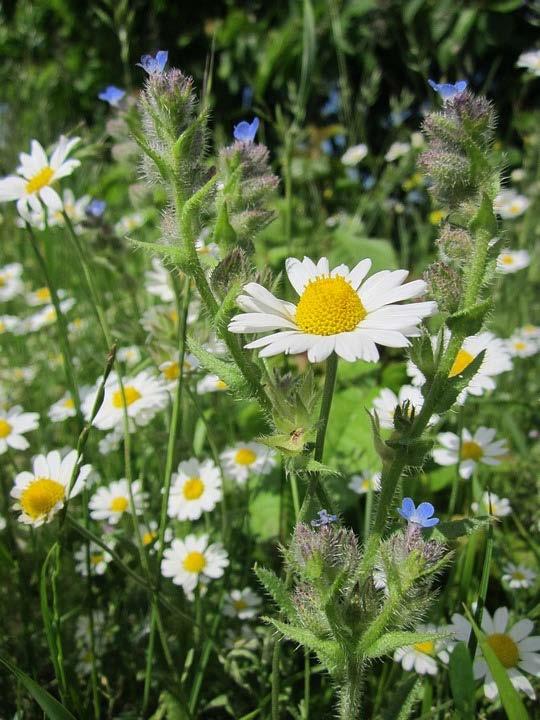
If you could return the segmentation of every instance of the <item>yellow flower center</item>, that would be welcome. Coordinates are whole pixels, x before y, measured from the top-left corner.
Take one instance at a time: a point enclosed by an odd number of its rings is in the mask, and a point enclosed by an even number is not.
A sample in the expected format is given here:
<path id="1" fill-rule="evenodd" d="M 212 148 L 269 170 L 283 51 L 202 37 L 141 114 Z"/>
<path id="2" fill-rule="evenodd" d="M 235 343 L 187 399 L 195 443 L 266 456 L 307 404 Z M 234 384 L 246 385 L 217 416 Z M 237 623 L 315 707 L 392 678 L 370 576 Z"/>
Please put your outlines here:
<path id="1" fill-rule="evenodd" d="M 40 171 L 27 181 L 26 188 L 27 194 L 32 194 L 37 192 L 43 188 L 49 185 L 54 174 L 54 170 L 50 166 L 46 166 L 40 170 Z"/>
<path id="2" fill-rule="evenodd" d="M 0 333 L 2 333 L 6 330 L 6 326 L 4 322 L 0 320 Z"/>
<path id="3" fill-rule="evenodd" d="M 0 439 L 6 438 L 10 435 L 12 430 L 12 426 L 5 420 L 0 418 Z"/>
<path id="4" fill-rule="evenodd" d="M 71 398 L 66 398 L 63 403 L 63 407 L 67 409 L 73 409 L 74 407 L 74 400 Z"/>
<path id="5" fill-rule="evenodd" d="M 195 500 L 199 498 L 203 494 L 204 490 L 204 484 L 200 477 L 190 477 L 185 483 L 183 487 L 183 493 L 186 500 Z"/>
<path id="6" fill-rule="evenodd" d="M 62 484 L 49 478 L 38 478 L 29 485 L 23 492 L 20 499 L 20 503 L 23 510 L 29 517 L 35 520 L 49 513 L 55 506 L 59 502 L 64 499 L 65 493 L 65 489 Z"/>
<path id="7" fill-rule="evenodd" d="M 517 645 L 513 639 L 508 635 L 503 633 L 495 633 L 487 637 L 487 641 L 489 645 L 494 652 L 501 663 L 506 668 L 511 668 L 516 666 L 519 660 L 519 650 Z"/>
<path id="8" fill-rule="evenodd" d="M 215 384 L 215 387 L 220 390 L 226 390 L 228 389 L 228 385 L 223 381 L 224 380 L 218 379 Z"/>
<path id="9" fill-rule="evenodd" d="M 6 282 L 5 277 L 1 275 L 0 276 L 0 288 L 4 286 L 5 286 Z"/>
<path id="10" fill-rule="evenodd" d="M 119 496 L 112 499 L 110 505 L 110 510 L 114 512 L 119 513 L 125 512 L 128 507 L 129 503 L 128 498 L 121 496 Z"/>
<path id="11" fill-rule="evenodd" d="M 184 569 L 188 572 L 195 573 L 199 573 L 203 570 L 206 565 L 206 560 L 202 552 L 196 551 L 192 551 L 186 555 L 183 561 L 183 565 Z"/>
<path id="12" fill-rule="evenodd" d="M 127 386 L 124 388 L 125 402 L 126 406 L 130 405 L 141 399 L 142 395 L 135 387 L 131 386 Z M 117 389 L 113 394 L 112 399 L 112 403 L 115 408 L 120 408 L 124 406 L 124 401 L 121 389 Z"/>
<path id="13" fill-rule="evenodd" d="M 525 580 L 526 578 L 523 572 L 519 571 L 520 570 L 516 570 L 512 572 L 511 576 L 513 580 L 519 580 L 517 581 Z"/>
<path id="14" fill-rule="evenodd" d="M 362 320 L 366 317 L 367 313 L 357 293 L 347 281 L 341 276 L 331 277 L 323 277 L 317 278 L 309 283 L 304 290 L 297 306 L 295 320 L 300 329 L 306 333 L 324 336 L 329 336 L 354 330 Z"/>
<path id="15" fill-rule="evenodd" d="M 146 531 L 142 536 L 142 541 L 144 546 L 146 546 L 150 544 L 154 541 L 158 534 L 154 531 Z"/>
<path id="16" fill-rule="evenodd" d="M 256 461 L 257 457 L 256 453 L 252 450 L 248 448 L 240 448 L 236 453 L 235 458 L 235 462 L 240 465 L 247 466 L 252 464 Z"/>
<path id="17" fill-rule="evenodd" d="M 42 287 L 35 291 L 34 294 L 37 299 L 43 302 L 49 302 L 51 298 L 50 292 L 48 288 L 46 287 Z"/>
<path id="18" fill-rule="evenodd" d="M 461 451 L 460 456 L 462 460 L 471 460 L 478 461 L 482 458 L 484 453 L 482 447 L 477 443 L 473 441 L 464 441 L 461 446 Z"/>
<path id="19" fill-rule="evenodd" d="M 500 259 L 502 263 L 506 265 L 510 265 L 514 264 L 514 257 L 508 254 L 503 254 Z"/>
<path id="20" fill-rule="evenodd" d="M 435 210 L 430 213 L 429 217 L 430 223 L 434 225 L 438 225 L 441 222 L 445 215 L 444 211 L 440 210 Z"/>
<path id="21" fill-rule="evenodd" d="M 90 555 L 90 564 L 95 567 L 96 566 L 103 562 L 104 558 L 104 554 L 102 553 L 94 553 Z"/>
<path id="22" fill-rule="evenodd" d="M 168 364 L 168 366 L 163 369 L 163 374 L 167 380 L 171 380 L 170 381 L 178 379 L 180 374 L 180 367 L 179 362 L 173 361 Z"/>
<path id="23" fill-rule="evenodd" d="M 512 203 L 509 208 L 511 214 L 518 214 L 522 211 L 522 207 L 520 203 Z"/>
<path id="24" fill-rule="evenodd" d="M 526 344 L 522 341 L 516 341 L 514 344 L 514 348 L 517 350 L 525 350 L 526 348 Z"/>
<path id="25" fill-rule="evenodd" d="M 462 373 L 470 364 L 474 360 L 474 356 L 464 349 L 460 349 L 455 359 L 451 369 L 448 377 L 451 378 L 456 376 Z"/>
<path id="26" fill-rule="evenodd" d="M 234 600 L 233 605 L 235 609 L 239 612 L 247 608 L 248 606 L 245 600 L 241 598 L 240 599 Z"/>
<path id="27" fill-rule="evenodd" d="M 435 646 L 433 641 L 427 641 L 414 644 L 414 649 L 425 654 L 430 655 L 434 655 Z"/>

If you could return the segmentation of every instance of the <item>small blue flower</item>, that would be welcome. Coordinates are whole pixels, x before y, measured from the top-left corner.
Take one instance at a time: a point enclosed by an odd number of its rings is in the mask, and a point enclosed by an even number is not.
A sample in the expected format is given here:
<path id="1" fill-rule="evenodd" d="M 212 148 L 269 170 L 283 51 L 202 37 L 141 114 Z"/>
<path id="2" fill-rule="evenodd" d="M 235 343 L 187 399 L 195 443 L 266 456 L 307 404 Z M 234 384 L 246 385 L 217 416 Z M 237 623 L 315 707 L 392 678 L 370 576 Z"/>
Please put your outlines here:
<path id="1" fill-rule="evenodd" d="M 85 211 L 87 215 L 93 218 L 99 218 L 103 216 L 107 204 L 104 200 L 94 199 L 86 206 Z"/>
<path id="2" fill-rule="evenodd" d="M 141 67 L 150 75 L 157 74 L 161 74 L 163 71 L 168 59 L 168 51 L 164 50 L 161 50 L 156 53 L 155 57 L 148 54 L 143 55 L 139 63 L 135 64 Z"/>
<path id="3" fill-rule="evenodd" d="M 106 102 L 110 105 L 114 107 L 118 106 L 120 102 L 125 95 L 126 94 L 124 90 L 113 85 L 109 85 L 103 91 L 98 94 L 98 98 Z"/>
<path id="4" fill-rule="evenodd" d="M 434 526 L 439 523 L 439 518 L 432 517 L 435 511 L 434 507 L 431 503 L 423 502 L 416 509 L 414 501 L 411 498 L 407 497 L 402 500 L 402 507 L 397 510 L 399 514 L 410 523 L 413 523 L 425 528 Z"/>
<path id="5" fill-rule="evenodd" d="M 252 143 L 259 127 L 259 120 L 256 116 L 250 124 L 246 121 L 241 121 L 238 125 L 234 126 L 233 137 L 238 141 L 248 143 Z"/>
<path id="6" fill-rule="evenodd" d="M 335 88 L 330 90 L 327 101 L 322 105 L 320 112 L 322 117 L 326 117 L 337 114 L 339 112 L 341 105 L 341 99 L 339 91 Z"/>
<path id="7" fill-rule="evenodd" d="M 458 81 L 454 84 L 448 83 L 443 83 L 439 84 L 430 79 L 427 81 L 431 88 L 439 94 L 444 102 L 452 99 L 458 96 L 465 91 L 468 85 L 467 80 L 462 80 Z"/>
<path id="8" fill-rule="evenodd" d="M 242 91 L 242 109 L 247 110 L 252 107 L 253 98 L 254 92 L 253 94 L 253 89 L 249 86 L 245 86 Z"/>
<path id="9" fill-rule="evenodd" d="M 337 521 L 337 515 L 333 515 L 328 513 L 325 509 L 318 511 L 319 518 L 311 521 L 311 525 L 314 527 L 326 526 L 332 523 Z"/>

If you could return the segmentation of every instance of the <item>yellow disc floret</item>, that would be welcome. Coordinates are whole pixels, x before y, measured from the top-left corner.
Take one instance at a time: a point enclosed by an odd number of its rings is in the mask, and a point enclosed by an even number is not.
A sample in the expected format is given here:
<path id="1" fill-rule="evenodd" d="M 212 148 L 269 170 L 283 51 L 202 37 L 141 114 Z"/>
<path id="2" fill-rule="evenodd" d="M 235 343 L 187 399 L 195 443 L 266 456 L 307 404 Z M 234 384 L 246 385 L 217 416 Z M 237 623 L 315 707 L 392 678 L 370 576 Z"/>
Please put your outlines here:
<path id="1" fill-rule="evenodd" d="M 43 168 L 26 182 L 26 191 L 29 195 L 37 192 L 43 188 L 49 185 L 54 174 L 54 170 L 51 167 L 47 166 Z"/>
<path id="2" fill-rule="evenodd" d="M 461 446 L 460 456 L 462 460 L 470 460 L 479 461 L 483 456 L 483 450 L 481 446 L 477 443 L 473 441 L 464 441 Z"/>
<path id="3" fill-rule="evenodd" d="M 204 490 L 204 484 L 199 477 L 190 477 L 185 483 L 183 487 L 183 493 L 186 500 L 195 500 L 199 498 L 203 494 Z"/>
<path id="4" fill-rule="evenodd" d="M 519 650 L 517 645 L 513 639 L 508 635 L 504 633 L 495 633 L 487 637 L 487 641 L 501 663 L 506 668 L 511 668 L 516 666 L 519 660 Z"/>
<path id="5" fill-rule="evenodd" d="M 21 494 L 20 503 L 22 510 L 33 520 L 43 517 L 53 510 L 56 504 L 64 499 L 65 493 L 65 489 L 62 484 L 49 478 L 38 478 L 29 485 Z"/>
<path id="6" fill-rule="evenodd" d="M 175 361 L 171 361 L 163 370 L 163 374 L 167 380 L 171 380 L 170 381 L 178 379 L 180 374 L 180 367 L 179 363 Z"/>
<path id="7" fill-rule="evenodd" d="M 142 395 L 135 387 L 131 386 L 126 386 L 124 389 L 126 407 L 141 399 Z M 124 405 L 122 393 L 121 389 L 118 389 L 113 393 L 112 400 L 113 407 L 120 408 Z"/>
<path id="8" fill-rule="evenodd" d="M 12 430 L 12 426 L 7 421 L 7 420 L 0 418 L 0 439 L 6 438 L 7 437 L 11 434 Z"/>
<path id="9" fill-rule="evenodd" d="M 414 644 L 414 649 L 425 654 L 430 655 L 434 655 L 435 646 L 433 641 L 427 641 Z"/>
<path id="10" fill-rule="evenodd" d="M 306 333 L 324 336 L 329 336 L 354 330 L 362 320 L 366 317 L 367 313 L 357 293 L 347 281 L 341 276 L 334 277 L 320 277 L 312 281 L 306 286 L 298 303 L 296 311 L 295 320 L 299 328 Z"/>
<path id="11" fill-rule="evenodd" d="M 460 349 L 455 359 L 451 369 L 449 373 L 449 378 L 455 377 L 463 372 L 470 364 L 474 360 L 474 356 L 464 349 Z"/>
<path id="12" fill-rule="evenodd" d="M 123 496 L 117 496 L 112 499 L 110 505 L 110 510 L 114 512 L 121 513 L 126 511 L 129 505 L 129 502 L 127 498 Z"/>
<path id="13" fill-rule="evenodd" d="M 192 551 L 187 554 L 183 561 L 183 565 L 184 569 L 188 572 L 195 573 L 199 573 L 203 570 L 206 565 L 206 560 L 203 553 L 196 551 Z"/>
<path id="14" fill-rule="evenodd" d="M 253 464 L 257 458 L 256 453 L 252 450 L 248 448 L 240 448 L 236 453 L 235 458 L 235 462 L 240 465 L 247 466 Z"/>

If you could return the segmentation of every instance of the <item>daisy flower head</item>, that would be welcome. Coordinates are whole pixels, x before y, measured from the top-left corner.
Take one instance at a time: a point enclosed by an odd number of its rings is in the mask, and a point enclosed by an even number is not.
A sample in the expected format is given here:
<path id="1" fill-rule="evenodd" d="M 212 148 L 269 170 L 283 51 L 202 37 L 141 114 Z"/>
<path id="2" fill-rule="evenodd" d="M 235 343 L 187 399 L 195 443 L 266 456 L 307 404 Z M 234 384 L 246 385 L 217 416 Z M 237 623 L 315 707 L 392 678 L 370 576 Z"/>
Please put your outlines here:
<path id="1" fill-rule="evenodd" d="M 517 67 L 526 69 L 530 71 L 535 75 L 540 77 L 540 50 L 531 50 L 525 52 L 520 55 L 516 64 Z"/>
<path id="2" fill-rule="evenodd" d="M 159 524 L 153 520 L 146 525 L 141 525 L 141 540 L 144 547 L 148 549 L 150 553 L 154 553 L 158 547 L 159 543 L 156 542 L 159 536 Z M 164 543 L 170 543 L 173 538 L 173 532 L 170 528 L 166 528 L 164 535 Z"/>
<path id="3" fill-rule="evenodd" d="M 210 374 L 203 377 L 197 384 L 197 394 L 201 395 L 204 394 L 218 392 L 222 392 L 228 390 L 229 386 L 215 374 Z"/>
<path id="4" fill-rule="evenodd" d="M 459 436 L 450 432 L 440 433 L 437 438 L 441 447 L 434 449 L 433 456 L 436 463 L 443 466 L 459 464 L 459 476 L 464 479 L 469 479 L 479 463 L 494 466 L 499 465 L 504 457 L 509 451 L 505 440 L 495 440 L 496 430 L 482 426 L 473 433 L 464 428 L 462 433 L 461 442 Z"/>
<path id="5" fill-rule="evenodd" d="M 361 162 L 368 154 L 368 150 L 367 145 L 363 144 L 359 144 L 354 146 L 349 147 L 342 156 L 341 161 L 344 165 L 349 166 L 354 166 Z"/>
<path id="6" fill-rule="evenodd" d="M 222 497 L 221 478 L 219 470 L 211 460 L 205 460 L 201 462 L 193 458 L 179 464 L 177 472 L 172 475 L 172 482 L 168 505 L 168 516 L 181 520 L 198 520 L 203 513 L 213 510 Z"/>
<path id="7" fill-rule="evenodd" d="M 512 511 L 511 505 L 508 498 L 501 498 L 492 492 L 486 491 L 482 495 L 481 502 L 472 502 L 471 508 L 474 513 L 488 514 L 493 517 L 498 518 L 504 517 L 510 515 Z"/>
<path id="8" fill-rule="evenodd" d="M 20 320 L 16 316 L 8 315 L 0 315 L 0 335 L 9 332 L 14 332 L 20 325 Z"/>
<path id="9" fill-rule="evenodd" d="M 254 630 L 249 624 L 243 624 L 239 630 L 235 628 L 228 628 L 225 633 L 224 649 L 229 650 L 236 650 L 238 649 L 256 651 L 260 643 L 260 638 Z"/>
<path id="10" fill-rule="evenodd" d="M 116 357 L 121 362 L 125 363 L 127 367 L 132 367 L 141 361 L 142 356 L 141 351 L 139 347 L 134 345 L 123 347 L 118 349 Z"/>
<path id="11" fill-rule="evenodd" d="M 537 577 L 537 573 L 525 566 L 512 563 L 507 563 L 503 569 L 502 581 L 508 585 L 512 589 L 528 589 L 533 585 Z"/>
<path id="12" fill-rule="evenodd" d="M 103 575 L 112 559 L 112 556 L 108 553 L 99 545 L 94 542 L 90 542 L 88 549 L 88 563 L 87 560 L 87 546 L 83 545 L 74 553 L 75 563 L 75 568 L 78 573 L 84 577 L 88 577 L 88 566 L 90 569 L 90 574 Z M 114 541 L 110 540 L 107 544 L 112 550 L 114 547 Z"/>
<path id="13" fill-rule="evenodd" d="M 528 209 L 530 202 L 526 196 L 518 194 L 515 190 L 508 189 L 500 192 L 494 200 L 494 211 L 504 219 L 513 219 L 520 216 Z"/>
<path id="14" fill-rule="evenodd" d="M 252 591 L 251 587 L 247 587 L 242 590 L 235 589 L 231 591 L 227 598 L 223 608 L 224 614 L 229 617 L 234 617 L 243 620 L 252 619 L 258 615 L 262 602 L 261 597 Z"/>
<path id="15" fill-rule="evenodd" d="M 57 320 L 56 310 L 53 304 L 47 304 L 38 311 L 25 319 L 24 323 L 21 323 L 21 331 L 31 332 L 35 332 L 43 328 L 54 324 Z M 65 314 L 71 310 L 75 303 L 74 298 L 67 298 L 59 303 L 62 314 Z"/>
<path id="16" fill-rule="evenodd" d="M 401 508 L 398 509 L 398 513 L 409 523 L 407 524 L 418 526 L 422 528 L 429 528 L 439 523 L 439 518 L 434 517 L 435 508 L 430 502 L 423 502 L 416 508 L 414 501 L 411 498 L 407 497 L 403 499 Z"/>
<path id="17" fill-rule="evenodd" d="M 168 384 L 169 389 L 176 387 L 176 384 L 180 376 L 180 360 L 179 353 L 176 353 L 176 355 L 173 359 L 167 360 L 160 364 L 159 367 L 163 380 Z M 183 360 L 183 374 L 187 374 L 191 373 L 198 368 L 199 362 L 196 356 L 185 352 Z"/>
<path id="18" fill-rule="evenodd" d="M 423 405 L 424 399 L 419 388 L 411 385 L 406 385 L 399 389 L 398 395 L 388 388 L 383 388 L 373 402 L 381 427 L 390 429 L 394 429 L 394 417 L 395 411 L 398 406 L 403 406 L 407 401 L 408 405 L 408 413 L 409 417 L 413 411 L 417 416 Z M 433 415 L 430 420 L 430 425 L 434 424 L 439 420 L 438 416 Z"/>
<path id="19" fill-rule="evenodd" d="M 350 489 L 354 492 L 360 495 L 365 494 L 371 491 L 376 492 L 380 491 L 381 483 L 381 472 L 374 473 L 365 471 L 359 474 L 352 475 L 348 487 Z"/>
<path id="20" fill-rule="evenodd" d="M 93 424 L 101 430 L 111 430 L 123 422 L 124 404 L 130 422 L 135 426 L 145 426 L 153 419 L 158 412 L 166 407 L 169 402 L 169 394 L 163 381 L 147 370 L 143 370 L 134 377 L 124 377 L 123 382 L 123 393 L 118 376 L 112 372 L 105 385 L 105 394 L 103 402 L 94 420 Z M 98 389 L 97 387 L 84 399 L 82 409 L 86 419 L 90 418 Z"/>
<path id="21" fill-rule="evenodd" d="M 174 584 L 182 587 L 188 598 L 192 599 L 194 590 L 200 583 L 205 584 L 211 580 L 222 577 L 225 569 L 229 564 L 228 554 L 221 543 L 209 543 L 209 536 L 205 534 L 200 536 L 191 534 L 182 539 L 174 539 L 169 549 L 165 549 L 161 566 L 162 575 L 171 579 Z"/>
<path id="22" fill-rule="evenodd" d="M 0 268 L 0 301 L 5 302 L 11 300 L 22 292 L 24 288 L 21 276 L 23 268 L 21 264 L 17 262 L 15 263 L 10 263 Z"/>
<path id="23" fill-rule="evenodd" d="M 26 301 L 28 305 L 34 306 L 51 305 L 51 294 L 49 288 L 44 286 L 31 291 L 26 294 Z M 65 298 L 66 294 L 65 290 L 57 290 L 58 298 Z"/>
<path id="24" fill-rule="evenodd" d="M 520 330 L 517 330 L 507 341 L 507 347 L 512 357 L 516 357 L 525 358 L 537 354 L 540 349 L 540 345 L 538 340 L 527 336 Z"/>
<path id="25" fill-rule="evenodd" d="M 67 393 L 50 407 L 48 413 L 49 419 L 53 422 L 61 422 L 71 417 L 75 417 L 77 412 L 73 398 L 69 392 Z"/>
<path id="26" fill-rule="evenodd" d="M 29 209 L 36 211 L 41 211 L 41 203 L 52 212 L 60 210 L 62 206 L 62 201 L 56 190 L 52 186 L 55 182 L 71 174 L 80 164 L 80 160 L 68 159 L 69 153 L 81 140 L 77 137 L 70 139 L 62 135 L 49 158 L 40 143 L 36 140 L 32 140 L 30 154 L 20 153 L 19 158 L 20 164 L 15 174 L 0 180 L 0 201 L 16 201 L 19 214 L 23 215 Z"/>
<path id="27" fill-rule="evenodd" d="M 222 463 L 224 474 L 235 481 L 240 485 L 245 485 L 249 475 L 268 475 L 276 465 L 276 459 L 274 451 L 264 445 L 254 442 L 248 442 L 246 443 L 239 443 L 221 453 L 220 458 Z"/>
<path id="28" fill-rule="evenodd" d="M 92 469 L 90 465 L 84 465 L 77 467 L 77 450 L 70 450 L 63 459 L 58 451 L 53 451 L 45 455 L 38 455 L 33 460 L 32 471 L 25 471 L 18 474 L 10 494 L 15 500 L 14 509 L 20 511 L 19 522 L 37 527 L 51 521 L 56 514 L 64 505 L 68 499 L 77 495 L 83 488 Z M 74 481 L 70 491 L 70 485 L 73 476 Z"/>
<path id="29" fill-rule="evenodd" d="M 399 142 L 394 142 L 390 147 L 385 155 L 385 160 L 388 162 L 392 162 L 400 158 L 408 153 L 411 147 L 409 143 Z"/>
<path id="30" fill-rule="evenodd" d="M 34 412 L 29 413 L 23 412 L 21 406 L 16 406 L 6 411 L 0 405 L 0 455 L 5 454 L 9 448 L 17 450 L 25 450 L 29 447 L 29 443 L 24 434 L 38 428 L 39 414 Z"/>
<path id="31" fill-rule="evenodd" d="M 505 607 L 499 607 L 492 616 L 484 607 L 482 618 L 481 627 L 486 636 L 487 642 L 505 669 L 509 678 L 516 690 L 524 692 L 530 699 L 535 699 L 535 692 L 530 682 L 522 671 L 538 676 L 540 664 L 540 636 L 531 636 L 535 625 L 528 619 L 522 619 L 514 624 L 509 624 L 509 610 Z M 484 679 L 484 694 L 490 701 L 498 696 L 498 689 L 479 647 L 473 665 L 473 672 L 475 679 Z M 452 624 L 449 629 L 453 632 L 457 640 L 468 643 L 471 632 L 471 626 L 468 619 L 456 612 L 452 617 Z"/>
<path id="32" fill-rule="evenodd" d="M 145 271 L 145 286 L 148 293 L 159 298 L 161 301 L 166 303 L 174 301 L 175 297 L 174 291 L 170 275 L 167 269 L 159 258 L 151 258 L 152 269 Z"/>
<path id="33" fill-rule="evenodd" d="M 111 525 L 117 525 L 125 513 L 131 513 L 130 490 L 128 480 L 124 478 L 114 481 L 107 486 L 103 486 L 98 488 L 91 498 L 88 505 L 91 518 L 97 521 L 105 521 Z M 143 511 L 146 502 L 147 494 L 142 491 L 141 483 L 138 479 L 131 484 L 131 493 L 133 497 L 133 502 L 136 515 L 141 515 Z"/>
<path id="34" fill-rule="evenodd" d="M 418 325 L 422 319 L 436 313 L 436 302 L 422 302 L 398 305 L 402 301 L 418 297 L 426 292 L 426 284 L 422 279 L 402 284 L 409 273 L 404 270 L 378 272 L 365 281 L 371 265 L 371 259 L 360 261 L 351 271 L 346 265 L 340 265 L 331 271 L 327 259 L 323 258 L 316 264 L 306 256 L 302 261 L 290 257 L 286 262 L 286 271 L 290 282 L 299 296 L 297 304 L 280 300 L 258 283 L 249 283 L 244 288 L 245 294 L 238 296 L 237 303 L 245 312 L 232 318 L 229 329 L 233 333 L 271 333 L 245 345 L 250 349 L 260 349 L 260 357 L 270 357 L 281 353 L 296 354 L 307 352 L 309 362 L 322 362 L 333 352 L 349 362 L 359 359 L 375 362 L 380 357 L 375 343 L 391 347 L 405 347 L 410 344 L 408 338 L 419 334 Z"/>
<path id="35" fill-rule="evenodd" d="M 503 249 L 497 258 L 497 263 L 496 268 L 498 273 L 505 274 L 512 274 L 529 266 L 530 262 L 530 256 L 527 250 L 519 250 L 513 251 L 509 249 Z"/>
<path id="36" fill-rule="evenodd" d="M 142 227 L 146 221 L 145 215 L 140 212 L 135 212 L 124 216 L 114 225 L 115 233 L 119 236 L 124 236 Z"/>
<path id="37" fill-rule="evenodd" d="M 394 654 L 394 661 L 401 663 L 404 670 L 409 671 L 413 670 L 420 675 L 436 675 L 438 670 L 437 658 L 444 663 L 447 664 L 449 660 L 449 654 L 447 650 L 448 640 L 442 639 L 437 640 L 431 640 L 417 643 L 397 649 Z M 445 629 L 436 626 L 432 624 L 417 625 L 415 631 L 419 633 L 435 633 Z"/>

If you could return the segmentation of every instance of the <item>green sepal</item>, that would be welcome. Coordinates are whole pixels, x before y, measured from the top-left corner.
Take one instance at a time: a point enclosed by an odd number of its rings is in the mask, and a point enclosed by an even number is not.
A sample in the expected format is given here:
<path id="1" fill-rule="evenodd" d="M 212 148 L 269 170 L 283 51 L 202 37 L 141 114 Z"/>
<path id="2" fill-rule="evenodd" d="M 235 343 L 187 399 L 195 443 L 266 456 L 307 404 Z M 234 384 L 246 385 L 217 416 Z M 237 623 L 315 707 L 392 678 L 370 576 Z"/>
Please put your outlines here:
<path id="1" fill-rule="evenodd" d="M 442 413 L 447 411 L 453 406 L 462 390 L 465 389 L 482 364 L 485 354 L 485 350 L 482 350 L 474 359 L 461 373 L 451 378 L 446 379 L 440 393 L 435 402 L 433 410 L 437 413 Z"/>
<path id="2" fill-rule="evenodd" d="M 463 518 L 459 520 L 440 523 L 437 525 L 424 531 L 424 535 L 428 538 L 444 542 L 444 541 L 453 540 L 465 536 L 470 535 L 479 530 L 485 529 L 490 525 L 491 521 L 490 516 L 480 516 L 475 518 L 469 517 Z"/>
<path id="3" fill-rule="evenodd" d="M 188 242 L 192 235 L 192 226 L 193 220 L 199 217 L 202 207 L 210 194 L 214 189 L 217 179 L 215 174 L 185 202 L 182 208 L 180 218 L 180 223 L 184 240 Z"/>
<path id="4" fill-rule="evenodd" d="M 321 662 L 331 674 L 342 664 L 342 652 L 339 645 L 335 640 L 321 638 L 306 628 L 282 622 L 272 618 L 265 617 L 261 618 L 266 622 L 273 625 L 285 638 L 294 642 L 315 652 Z"/>
<path id="5" fill-rule="evenodd" d="M 236 247 L 238 242 L 238 237 L 230 222 L 228 209 L 225 201 L 223 201 L 220 206 L 218 211 L 213 233 L 212 240 L 221 247 L 227 250 L 230 250 Z"/>
<path id="6" fill-rule="evenodd" d="M 233 393 L 245 399 L 250 399 L 252 396 L 243 375 L 236 365 L 232 363 L 217 357 L 203 348 L 191 335 L 188 339 L 188 345 L 190 350 L 208 371 L 218 376 L 228 387 Z"/>
<path id="7" fill-rule="evenodd" d="M 450 315 L 446 320 L 446 324 L 452 333 L 463 333 L 467 336 L 473 335 L 479 332 L 483 325 L 486 316 L 492 308 L 493 302 L 491 298 L 485 300 Z"/>
<path id="8" fill-rule="evenodd" d="M 281 612 L 288 617 L 296 617 L 296 609 L 291 599 L 290 594 L 285 584 L 273 571 L 255 564 L 254 571 L 259 581 L 270 595 Z"/>
<path id="9" fill-rule="evenodd" d="M 189 259 L 184 249 L 177 245 L 166 245 L 158 243 L 140 241 L 129 237 L 128 240 L 131 244 L 152 256 L 156 254 L 170 261 L 184 272 L 189 265 Z"/>
<path id="10" fill-rule="evenodd" d="M 491 237 L 496 237 L 498 230 L 498 225 L 496 217 L 493 211 L 493 204 L 492 200 L 485 192 L 482 196 L 482 200 L 479 209 L 472 219 L 469 225 L 469 229 L 473 234 L 480 231 L 489 233 Z"/>
<path id="11" fill-rule="evenodd" d="M 272 435 L 259 437 L 257 441 L 269 447 L 277 449 L 286 455 L 295 456 L 303 454 L 306 443 L 314 442 L 316 438 L 316 433 L 314 429 L 308 430 L 307 431 L 303 428 L 299 428 L 289 433 L 276 433 Z"/>
<path id="12" fill-rule="evenodd" d="M 366 411 L 369 417 L 372 429 L 374 448 L 383 461 L 391 461 L 395 456 L 394 450 L 381 438 L 380 431 L 380 425 L 377 413 Z"/>
<path id="13" fill-rule="evenodd" d="M 391 437 L 386 443 L 395 453 L 405 460 L 406 467 L 422 467 L 426 456 L 431 450 L 433 446 L 433 440 L 424 438 L 413 439 L 403 438 L 392 439 Z"/>
<path id="14" fill-rule="evenodd" d="M 421 336 L 413 339 L 411 344 L 410 353 L 410 359 L 419 369 L 427 379 L 431 379 L 434 375 L 436 371 L 436 365 L 431 338 L 428 332 L 423 331 Z"/>
<path id="15" fill-rule="evenodd" d="M 420 643 L 440 640 L 451 636 L 451 632 L 446 632 L 432 633 L 434 632 L 419 633 L 412 631 L 396 631 L 385 634 L 369 646 L 364 652 L 364 657 L 372 659 L 381 657 L 388 654 L 392 653 L 399 648 Z"/>

